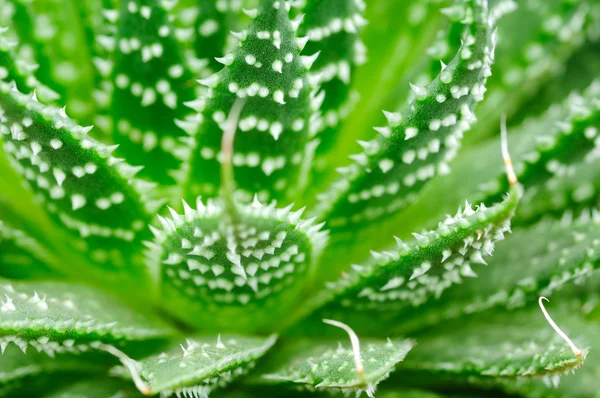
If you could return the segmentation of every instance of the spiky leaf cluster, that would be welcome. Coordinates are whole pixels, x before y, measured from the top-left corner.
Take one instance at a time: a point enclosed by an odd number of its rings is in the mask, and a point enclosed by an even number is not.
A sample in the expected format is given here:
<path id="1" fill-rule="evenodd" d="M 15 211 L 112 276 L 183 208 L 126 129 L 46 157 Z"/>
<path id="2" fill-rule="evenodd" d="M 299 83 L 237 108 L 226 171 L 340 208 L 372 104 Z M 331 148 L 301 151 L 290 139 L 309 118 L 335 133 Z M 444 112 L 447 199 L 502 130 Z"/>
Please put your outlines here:
<path id="1" fill-rule="evenodd" d="M 600 329 L 600 196 L 600 50 L 600 7 L 594 0 L 405 0 L 0 0 L 0 397 L 86 398 L 115 397 L 293 397 L 343 395 L 422 398 L 494 396 L 595 398 L 600 387 L 600 366 L 593 349 Z"/>

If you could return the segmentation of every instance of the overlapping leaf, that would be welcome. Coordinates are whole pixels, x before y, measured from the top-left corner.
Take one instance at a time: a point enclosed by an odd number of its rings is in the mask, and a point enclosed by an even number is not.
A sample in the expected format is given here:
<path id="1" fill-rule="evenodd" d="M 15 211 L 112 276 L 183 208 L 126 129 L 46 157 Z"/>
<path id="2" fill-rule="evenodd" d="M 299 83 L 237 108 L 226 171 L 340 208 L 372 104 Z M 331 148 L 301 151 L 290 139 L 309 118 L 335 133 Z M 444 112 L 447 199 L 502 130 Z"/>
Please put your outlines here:
<path id="1" fill-rule="evenodd" d="M 80 352 L 90 350 L 95 342 L 115 344 L 164 339 L 173 333 L 171 329 L 160 321 L 137 312 L 111 297 L 90 287 L 58 282 L 16 282 L 1 280 L 0 289 L 3 297 L 0 308 L 0 342 L 3 349 L 13 342 L 24 351 L 30 346 L 49 355 Z"/>
<path id="2" fill-rule="evenodd" d="M 322 224 L 315 225 L 313 220 L 300 220 L 303 209 L 292 213 L 291 208 L 275 209 L 274 204 L 267 206 L 256 201 L 251 205 L 235 205 L 234 214 L 229 213 L 223 201 L 209 200 L 205 205 L 199 200 L 195 211 L 186 205 L 183 216 L 172 211 L 172 219 L 161 219 L 164 231 L 155 231 L 156 239 L 148 256 L 162 277 L 162 300 L 164 308 L 186 322 L 205 329 L 254 330 L 272 330 L 275 326 L 274 321 L 286 317 L 313 274 L 315 262 L 327 240 L 327 234 L 321 230 Z"/>
<path id="3" fill-rule="evenodd" d="M 35 239 L 23 231 L 12 227 L 0 219 L 0 276 L 13 278 L 34 277 L 40 278 L 54 275 L 49 266 L 56 262 L 56 258 Z"/>
<path id="4" fill-rule="evenodd" d="M 118 26 L 116 36 L 111 39 L 115 50 L 112 68 L 112 76 L 114 88 L 111 106 L 111 115 L 113 119 L 113 136 L 116 142 L 121 144 L 120 150 L 130 163 L 147 165 L 141 175 L 164 185 L 171 185 L 175 183 L 173 172 L 181 168 L 182 162 L 187 160 L 189 155 L 186 145 L 180 139 L 188 135 L 176 126 L 176 120 L 181 120 L 191 112 L 183 103 L 195 99 L 195 93 L 192 74 L 189 70 L 175 38 L 174 28 L 169 19 L 168 9 L 172 4 L 155 0 L 147 1 L 135 0 L 122 2 L 118 12 L 112 11 L 108 14 Z"/>
<path id="5" fill-rule="evenodd" d="M 483 257 L 491 255 L 495 242 L 504 239 L 504 234 L 510 230 L 510 220 L 514 213 L 521 194 L 520 186 L 514 186 L 505 201 L 489 208 L 482 204 L 474 209 L 468 204 L 453 217 L 449 216 L 444 222 L 440 222 L 437 230 L 414 234 L 414 240 L 407 243 L 397 239 L 397 246 L 382 252 L 373 252 L 367 263 L 356 265 L 335 282 L 327 283 L 325 289 L 309 301 L 310 305 L 300 311 L 317 306 L 323 306 L 314 317 L 323 317 L 353 321 L 357 329 L 367 331 L 373 335 L 388 333 L 402 318 L 401 314 L 441 296 L 445 290 L 467 278 L 476 277 L 472 265 L 486 263 Z M 310 323 L 302 330 L 307 333 L 321 332 Z"/>
<path id="6" fill-rule="evenodd" d="M 0 80 L 7 82 L 13 81 L 20 90 L 28 92 L 36 90 L 41 100 L 52 101 L 58 99 L 58 94 L 39 82 L 33 74 L 37 66 L 27 62 L 17 56 L 16 51 L 17 42 L 12 39 L 7 33 L 8 29 L 0 27 Z"/>
<path id="7" fill-rule="evenodd" d="M 377 386 L 380 382 L 388 377 L 398 363 L 402 361 L 413 347 L 415 343 L 409 340 L 386 340 L 362 339 L 360 354 L 364 369 L 361 375 L 356 370 L 353 350 L 349 347 L 344 348 L 344 344 L 331 342 L 307 341 L 299 342 L 282 351 L 278 363 L 271 368 L 267 367 L 266 374 L 262 375 L 260 382 L 291 387 L 302 387 L 311 391 L 334 391 L 338 390 L 346 393 L 366 391 L 367 395 L 372 397 Z M 277 356 L 272 361 L 278 361 Z"/>
<path id="8" fill-rule="evenodd" d="M 127 382 L 113 379 L 108 379 L 96 378 L 77 382 L 66 387 L 62 388 L 55 392 L 45 395 L 44 398 L 104 398 L 108 397 L 119 398 L 140 398 L 144 396 L 136 390 Z"/>
<path id="9" fill-rule="evenodd" d="M 158 394 L 169 395 L 174 393 L 178 396 L 189 397 L 206 397 L 210 391 L 228 384 L 237 377 L 245 373 L 254 366 L 256 361 L 261 357 L 272 347 L 276 340 L 276 336 L 271 336 L 266 338 L 235 335 L 220 335 L 216 337 L 194 337 L 187 340 L 185 345 L 181 344 L 164 353 L 143 359 L 137 363 L 140 375 L 144 385 L 142 388 L 145 395 Z"/>
<path id="10" fill-rule="evenodd" d="M 592 19 L 593 15 L 590 11 L 593 1 L 550 0 L 541 2 L 516 2 L 517 10 L 499 21 L 499 31 L 500 43 L 498 47 L 498 63 L 495 68 L 500 72 L 491 79 L 489 88 L 490 94 L 478 113 L 480 121 L 472 138 L 488 135 L 494 130 L 490 128 L 498 123 L 501 112 L 511 114 L 517 110 L 525 100 L 532 97 L 540 86 L 551 77 L 559 73 L 563 64 L 573 52 L 581 46 L 585 40 L 585 26 L 594 22 L 586 20 L 588 16 Z"/>
<path id="11" fill-rule="evenodd" d="M 351 90 L 351 83 L 357 65 L 364 64 L 366 48 L 360 39 L 360 32 L 366 21 L 363 16 L 366 6 L 362 0 L 330 1 L 308 2 L 304 10 L 305 15 L 300 28 L 303 35 L 310 38 L 304 50 L 304 54 L 313 54 L 319 51 L 321 52 L 310 73 L 317 76 L 321 88 L 325 93 L 325 99 L 319 110 L 323 116 L 323 123 L 318 134 L 319 144 L 315 156 L 313 173 L 319 171 L 313 178 L 320 179 L 319 174 L 326 172 L 330 166 L 326 159 L 326 155 L 333 150 L 338 139 L 338 133 L 343 121 L 353 109 L 358 98 L 358 93 Z"/>
<path id="12" fill-rule="evenodd" d="M 28 350 L 26 355 L 15 345 L 4 347 L 0 359 L 0 397 L 31 396 L 39 396 L 48 386 L 57 385 L 57 376 L 71 376 L 80 377 L 104 371 L 111 363 L 110 359 L 102 356 L 67 354 L 61 355 L 56 358 L 52 358 L 42 352 L 32 349 Z"/>
<path id="13" fill-rule="evenodd" d="M 583 353 L 581 357 L 576 356 L 569 347 L 547 323 L 538 307 L 535 305 L 527 309 L 514 312 L 495 312 L 484 317 L 473 317 L 448 324 L 429 333 L 419 336 L 419 344 L 405 362 L 401 364 L 398 376 L 410 384 L 412 379 L 416 383 L 430 386 L 442 385 L 450 380 L 457 386 L 461 381 L 476 383 L 518 379 L 539 376 L 553 376 L 567 373 L 583 365 L 589 346 L 581 345 L 581 339 L 575 339 Z M 590 344 L 594 335 L 589 334 L 593 329 L 586 328 L 586 323 L 576 315 L 569 315 L 573 308 L 553 303 L 551 311 L 555 321 L 565 325 L 566 333 L 576 336 L 586 335 L 583 343 Z M 407 378 L 407 374 L 419 374 L 420 377 Z M 408 372 L 402 378 L 402 371 Z"/>
<path id="14" fill-rule="evenodd" d="M 451 63 L 443 66 L 440 75 L 431 83 L 425 87 L 412 86 L 416 96 L 415 100 L 404 112 L 388 114 L 388 126 L 377 128 L 380 134 L 375 140 L 361 143 L 365 151 L 351 157 L 355 162 L 340 170 L 341 176 L 320 198 L 319 203 L 312 212 L 327 221 L 333 231 L 342 230 L 349 232 L 394 213 L 414 200 L 418 191 L 435 175 L 449 172 L 447 163 L 456 155 L 463 134 L 475 120 L 472 110 L 477 102 L 483 99 L 487 77 L 491 75 L 495 40 L 492 30 L 493 20 L 488 16 L 487 2 L 475 1 L 465 1 L 456 3 L 452 11 L 465 25 L 463 45 Z"/>
<path id="15" fill-rule="evenodd" d="M 22 94 L 9 84 L 0 83 L 0 131 L 5 150 L 13 166 L 24 178 L 55 223 L 68 231 L 70 238 L 65 242 L 71 249 L 88 254 L 96 267 L 86 267 L 98 277 L 110 279 L 117 274 L 144 276 L 146 272 L 141 261 L 141 239 L 149 233 L 146 228 L 151 208 L 156 206 L 147 195 L 151 187 L 133 177 L 139 170 L 110 155 L 115 148 L 100 143 L 86 135 L 91 128 L 80 127 L 68 118 L 63 110 L 45 106 L 36 101 L 36 97 Z M 73 264 L 62 264 L 65 272 L 80 272 L 73 269 Z"/>
<path id="16" fill-rule="evenodd" d="M 500 245 L 486 268 L 482 268 L 477 279 L 467 280 L 459 288 L 450 290 L 440 300 L 432 301 L 417 309 L 410 309 L 403 313 L 403 321 L 396 329 L 405 332 L 442 323 L 448 320 L 498 307 L 509 309 L 521 307 L 537 299 L 540 295 L 549 296 L 569 283 L 585 281 L 600 264 L 600 215 L 595 211 L 591 213 L 589 211 L 574 221 L 569 213 L 559 221 L 545 220 L 530 228 L 517 230 Z"/>
<path id="17" fill-rule="evenodd" d="M 237 98 L 247 98 L 239 122 L 240 132 L 235 139 L 233 159 L 236 183 L 241 198 L 250 201 L 256 192 L 262 201 L 275 200 L 288 203 L 299 195 L 306 184 L 315 147 L 314 135 L 318 126 L 317 110 L 320 102 L 306 75 L 315 57 L 298 55 L 306 42 L 297 40 L 296 31 L 300 20 L 290 21 L 288 14 L 291 4 L 272 0 L 262 0 L 259 8 L 247 12 L 254 19 L 248 29 L 236 34 L 241 44 L 232 52 L 219 59 L 225 66 L 220 72 L 201 81 L 210 88 L 207 94 L 189 105 L 201 113 L 182 124 L 194 137 L 195 143 L 186 185 L 187 197 L 194 198 L 198 195 L 213 197 L 218 195 L 221 182 L 220 173 L 222 130 L 226 121 L 226 117 Z"/>

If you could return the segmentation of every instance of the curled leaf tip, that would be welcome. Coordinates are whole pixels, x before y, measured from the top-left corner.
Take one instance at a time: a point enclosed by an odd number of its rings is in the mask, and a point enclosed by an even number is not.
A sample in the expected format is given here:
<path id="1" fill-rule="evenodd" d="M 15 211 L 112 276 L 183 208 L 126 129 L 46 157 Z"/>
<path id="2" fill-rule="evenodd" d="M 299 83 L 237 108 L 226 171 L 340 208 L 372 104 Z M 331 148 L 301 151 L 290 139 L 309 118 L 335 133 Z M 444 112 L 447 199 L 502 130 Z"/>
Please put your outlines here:
<path id="1" fill-rule="evenodd" d="M 509 152 L 508 145 L 508 141 L 506 123 L 506 114 L 503 114 L 501 118 L 501 148 L 503 159 L 505 166 L 508 180 L 510 185 L 516 185 L 518 182 L 512 163 L 512 160 Z"/>
<path id="2" fill-rule="evenodd" d="M 551 326 L 557 333 L 569 346 L 574 354 L 579 358 L 583 360 L 584 354 L 573 342 L 560 328 L 553 320 L 550 316 L 546 309 L 545 309 L 543 301 L 550 301 L 546 297 L 542 296 L 538 300 L 539 305 L 546 319 Z"/>
<path id="3" fill-rule="evenodd" d="M 364 378 L 364 368 L 361 357 L 360 350 L 360 343 L 358 337 L 354 331 L 347 325 L 341 322 L 335 321 L 336 320 L 323 319 L 324 323 L 340 328 L 347 332 L 350 338 L 355 364 L 357 374 L 361 380 Z"/>

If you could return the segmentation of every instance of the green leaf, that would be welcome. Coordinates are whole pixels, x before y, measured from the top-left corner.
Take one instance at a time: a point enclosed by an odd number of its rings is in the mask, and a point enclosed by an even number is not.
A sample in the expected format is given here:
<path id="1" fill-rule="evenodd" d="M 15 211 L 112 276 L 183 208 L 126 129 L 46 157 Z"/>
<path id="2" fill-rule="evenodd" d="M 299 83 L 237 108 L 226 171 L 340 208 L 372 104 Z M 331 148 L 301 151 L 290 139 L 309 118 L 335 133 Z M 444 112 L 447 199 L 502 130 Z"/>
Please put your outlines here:
<path id="1" fill-rule="evenodd" d="M 26 93 L 35 90 L 41 99 L 50 102 L 58 99 L 58 94 L 39 82 L 35 77 L 33 73 L 38 66 L 33 65 L 18 57 L 15 51 L 17 45 L 16 41 L 12 41 L 8 34 L 8 28 L 0 28 L 0 80 L 8 82 L 14 81 L 18 88 Z"/>
<path id="2" fill-rule="evenodd" d="M 397 245 L 382 252 L 372 252 L 370 258 L 363 264 L 354 266 L 335 282 L 326 283 L 324 289 L 309 300 L 307 304 L 298 311 L 298 316 L 320 307 L 302 328 L 305 333 L 321 333 L 320 329 L 314 326 L 315 320 L 324 317 L 351 321 L 360 330 L 371 335 L 379 335 L 390 332 L 402 317 L 403 312 L 411 310 L 439 297 L 450 287 L 476 275 L 472 268 L 476 264 L 486 264 L 483 256 L 491 256 L 496 241 L 504 239 L 504 233 L 510 231 L 510 220 L 514 213 L 521 194 L 521 188 L 514 185 L 505 201 L 489 208 L 482 204 L 474 209 L 468 203 L 452 217 L 448 216 L 445 221 L 439 223 L 438 229 L 414 234 L 414 240 L 406 243 L 397 238 Z"/>
<path id="3" fill-rule="evenodd" d="M 83 30 L 75 3 L 70 1 L 31 1 L 18 0 L 13 2 L 16 11 L 10 26 L 16 33 L 19 45 L 19 53 L 23 55 L 30 64 L 40 65 L 35 71 L 36 78 L 62 97 L 62 105 L 66 105 L 72 115 L 77 118 L 88 118 L 94 111 L 91 95 L 93 84 L 92 66 L 83 35 Z"/>
<path id="4" fill-rule="evenodd" d="M 452 2 L 443 0 L 404 0 L 400 8 L 397 3 L 384 0 L 370 0 L 365 12 L 366 18 L 370 22 L 364 29 L 362 36 L 368 50 L 368 59 L 364 66 L 356 70 L 353 87 L 361 96 L 355 111 L 351 113 L 338 134 L 337 149 L 331 159 L 338 167 L 347 164 L 347 155 L 355 150 L 357 139 L 365 140 L 370 138 L 371 126 L 382 124 L 385 119 L 380 109 L 396 109 L 405 103 L 409 94 L 406 89 L 410 80 L 421 84 L 419 75 L 429 61 L 429 49 L 439 34 L 440 29 L 445 26 L 446 18 L 439 10 Z M 435 75 L 439 69 L 439 61 Z"/>
<path id="5" fill-rule="evenodd" d="M 572 374 L 568 375 L 561 375 L 557 374 L 546 377 L 541 380 L 533 380 L 527 383 L 504 383 L 504 389 L 512 393 L 516 393 L 525 397 L 536 398 L 558 398 L 563 397 L 582 398 L 593 397 L 598 391 L 600 387 L 600 380 L 597 375 L 600 375 L 600 357 L 593 354 L 587 357 L 584 364 Z M 585 324 L 585 330 L 577 331 L 577 333 L 583 334 L 588 341 L 596 341 L 597 337 L 600 333 L 600 329 L 597 322 L 589 320 Z M 572 306 L 571 314 L 578 314 L 585 313 L 589 306 L 579 300 L 574 300 L 577 305 Z"/>
<path id="6" fill-rule="evenodd" d="M 0 219 L 0 276 L 12 278 L 47 278 L 55 275 L 48 266 L 56 262 L 56 258 L 48 251 L 35 239 L 27 234 L 23 231 L 12 227 Z"/>
<path id="7" fill-rule="evenodd" d="M 448 320 L 498 307 L 509 309 L 521 307 L 543 295 L 548 296 L 574 281 L 583 281 L 589 278 L 593 271 L 600 266 L 600 216 L 597 211 L 588 212 L 574 221 L 571 214 L 566 214 L 561 221 L 549 220 L 543 221 L 530 228 L 517 230 L 497 247 L 495 254 L 489 261 L 488 267 L 481 268 L 476 279 L 465 280 L 459 288 L 451 289 L 439 300 L 429 302 L 418 308 L 406 310 L 403 314 L 403 321 L 398 330 L 406 332 L 441 324 Z"/>
<path id="8" fill-rule="evenodd" d="M 148 387 L 150 394 L 156 394 L 160 393 L 167 396 L 173 393 L 185 396 L 207 396 L 210 391 L 228 384 L 237 377 L 245 373 L 254 366 L 256 361 L 266 353 L 274 344 L 277 339 L 274 335 L 266 338 L 235 335 L 220 335 L 216 337 L 195 337 L 186 340 L 186 345 L 180 344 L 161 354 L 143 359 L 138 363 L 141 377 Z"/>
<path id="9" fill-rule="evenodd" d="M 314 271 L 314 264 L 327 240 L 327 234 L 320 230 L 322 224 L 314 225 L 314 220 L 300 220 L 303 209 L 290 213 L 291 206 L 283 209 L 275 209 L 274 204 L 267 206 L 256 201 L 250 205 L 235 205 L 236 216 L 232 218 L 221 201 L 209 200 L 205 205 L 198 199 L 197 210 L 192 210 L 186 203 L 184 216 L 172 211 L 172 219 L 159 218 L 164 230 L 154 230 L 156 237 L 148 256 L 149 260 L 160 274 L 163 308 L 188 323 L 208 330 L 272 330 L 289 312 L 296 303 Z"/>
<path id="10" fill-rule="evenodd" d="M 164 339 L 173 333 L 172 329 L 160 321 L 129 308 L 119 301 L 99 291 L 86 286 L 60 282 L 20 282 L 1 280 L 0 289 L 4 298 L 1 303 L 0 312 L 0 342 L 3 350 L 12 342 L 25 351 L 28 345 L 49 355 L 65 353 L 74 353 L 89 350 L 95 341 L 113 344 L 120 344 Z"/>
<path id="11" fill-rule="evenodd" d="M 357 66 L 363 64 L 366 59 L 365 55 L 366 49 L 360 38 L 360 31 L 367 23 L 363 16 L 366 6 L 362 0 L 327 0 L 316 2 L 309 2 L 303 10 L 305 14 L 300 28 L 301 34 L 310 39 L 303 51 L 306 55 L 321 51 L 320 55 L 315 62 L 310 73 L 316 76 L 321 88 L 325 93 L 325 99 L 319 110 L 324 117 L 317 136 L 320 142 L 316 154 L 313 171 L 318 170 L 317 175 L 313 175 L 313 179 L 320 180 L 319 174 L 326 172 L 329 166 L 326 156 L 329 152 L 335 149 L 335 145 L 338 140 L 338 132 L 344 120 L 353 109 L 358 99 L 358 93 L 351 91 L 351 83 Z"/>
<path id="12" fill-rule="evenodd" d="M 208 94 L 189 105 L 202 114 L 199 130 L 195 130 L 200 120 L 189 120 L 186 124 L 195 141 L 186 187 L 186 197 L 194 198 L 199 195 L 213 197 L 217 196 L 221 185 L 220 176 L 222 129 L 225 125 L 226 117 L 237 98 L 247 98 L 239 122 L 240 131 L 235 138 L 233 159 L 237 192 L 242 199 L 250 201 L 256 192 L 262 201 L 277 200 L 287 204 L 297 197 L 306 184 L 316 143 L 313 138 L 319 121 L 316 112 L 323 97 L 317 98 L 306 74 L 315 58 L 299 55 L 303 43 L 296 39 L 296 28 L 300 20 L 290 21 L 288 14 L 290 4 L 272 0 L 262 0 L 259 9 L 248 11 L 251 16 L 255 16 L 248 29 L 235 34 L 241 41 L 234 51 L 219 59 L 225 66 L 223 70 L 201 82 L 209 87 Z"/>
<path id="13" fill-rule="evenodd" d="M 405 362 L 401 364 L 398 375 L 401 380 L 414 380 L 430 387 L 449 378 L 456 384 L 461 381 L 474 383 L 488 382 L 564 374 L 582 365 L 587 353 L 586 349 L 582 358 L 575 356 L 569 347 L 548 324 L 537 305 L 524 310 L 512 312 L 496 312 L 483 316 L 477 316 L 446 324 L 442 327 L 419 336 L 419 343 Z M 549 310 L 557 323 L 564 326 L 565 333 L 579 336 L 584 330 L 585 323 L 580 317 L 569 315 L 568 306 L 553 303 Z M 404 371 L 413 372 L 422 376 L 418 378 L 405 379 Z"/>
<path id="14" fill-rule="evenodd" d="M 491 75 L 495 37 L 492 33 L 493 20 L 488 15 L 486 2 L 465 0 L 457 2 L 451 10 L 465 23 L 464 42 L 457 55 L 447 66 L 443 64 L 441 74 L 431 83 L 425 87 L 412 86 L 416 99 L 403 112 L 388 114 L 388 126 L 375 129 L 381 134 L 373 140 L 361 143 L 365 151 L 351 157 L 355 162 L 340 170 L 341 176 L 321 195 L 313 213 L 323 219 L 327 219 L 333 233 L 341 231 L 350 232 L 387 217 L 413 201 L 420 190 L 432 177 L 449 172 L 447 163 L 457 154 L 463 133 L 467 131 L 475 120 L 472 111 L 476 103 L 483 99 L 487 77 Z"/>
<path id="15" fill-rule="evenodd" d="M 498 46 L 497 63 L 494 68 L 499 72 L 490 81 L 488 89 L 490 94 L 479 110 L 478 115 L 479 122 L 472 136 L 473 139 L 484 137 L 495 131 L 501 114 L 510 115 L 519 109 L 527 99 L 532 98 L 541 85 L 562 70 L 562 66 L 568 58 L 584 41 L 584 29 L 592 1 L 549 0 L 538 4 L 529 2 L 519 3 L 517 11 L 501 19 L 498 24 L 500 41 Z"/>
<path id="16" fill-rule="evenodd" d="M 142 164 L 146 166 L 140 175 L 163 185 L 171 185 L 175 183 L 173 172 L 178 170 L 189 155 L 186 144 L 180 140 L 188 135 L 178 127 L 175 120 L 181 120 L 191 112 L 183 103 L 196 98 L 192 73 L 188 70 L 175 38 L 174 28 L 170 22 L 168 12 L 169 2 L 133 0 L 122 2 L 118 14 L 113 15 L 118 24 L 118 32 L 113 40 L 115 48 L 112 70 L 114 89 L 111 106 L 111 114 L 113 118 L 113 138 L 120 146 L 119 150 L 131 164 Z"/>
<path id="17" fill-rule="evenodd" d="M 554 178 L 568 176 L 571 172 L 571 165 L 590 155 L 592 160 L 597 156 L 594 151 L 600 151 L 600 81 L 596 81 L 584 92 L 583 96 L 570 96 L 569 101 L 569 113 L 565 119 L 555 124 L 554 128 L 547 134 L 536 137 L 538 144 L 535 152 L 524 155 L 525 160 L 516 170 L 519 181 L 527 187 L 545 184 L 552 185 Z M 501 193 L 505 187 L 501 187 Z"/>
<path id="18" fill-rule="evenodd" d="M 366 391 L 367 395 L 372 396 L 378 384 L 389 376 L 394 370 L 396 365 L 403 360 L 414 345 L 414 341 L 406 340 L 390 340 L 360 339 L 361 346 L 360 355 L 364 368 L 363 376 L 359 376 L 356 369 L 353 351 L 349 346 L 345 348 L 342 343 L 303 340 L 282 351 L 279 357 L 275 357 L 274 361 L 280 361 L 274 365 L 272 369 L 267 368 L 259 381 L 261 383 L 304 387 L 310 391 L 333 391 L 338 390 L 346 393 Z"/>
<path id="19" fill-rule="evenodd" d="M 63 376 L 71 375 L 80 377 L 104 371 L 111 362 L 103 355 L 87 353 L 83 355 L 67 354 L 52 358 L 44 353 L 33 350 L 28 350 L 26 356 L 17 345 L 9 345 L 0 356 L 0 397 L 29 396 L 38 396 L 47 386 L 56 386 L 57 380 Z"/>
<path id="20" fill-rule="evenodd" d="M 140 398 L 144 396 L 133 388 L 130 384 L 120 380 L 101 378 L 95 379 L 80 381 L 47 395 L 44 395 L 44 398 L 105 398 L 109 397 L 116 398 Z"/>
<path id="21" fill-rule="evenodd" d="M 555 177 L 544 185 L 532 187 L 524 195 L 518 214 L 520 220 L 530 222 L 546 215 L 554 215 L 558 217 L 567 209 L 571 210 L 578 214 L 587 208 L 600 206 L 600 163 L 596 155 L 586 157 L 585 160 L 570 165 L 568 174 Z"/>
<path id="22" fill-rule="evenodd" d="M 550 209 L 559 216 L 570 208 L 594 206 L 593 197 L 586 197 L 586 191 L 590 191 L 589 183 L 595 180 L 594 174 L 598 168 L 593 165 L 597 162 L 593 151 L 586 156 L 582 154 L 591 149 L 592 145 L 580 151 L 580 161 L 570 163 L 575 170 L 574 175 L 570 166 L 568 173 L 555 174 L 543 184 L 532 175 L 524 175 L 527 164 L 540 158 L 539 151 L 548 150 L 547 142 L 558 142 L 556 138 L 561 135 L 559 126 L 570 121 L 573 107 L 588 106 L 597 100 L 597 83 L 592 83 L 580 94 L 574 92 L 561 102 L 550 106 L 541 116 L 528 118 L 517 127 L 509 129 L 508 142 L 512 159 L 520 181 L 526 188 L 514 221 L 518 224 L 529 223 L 538 219 L 546 214 L 545 209 Z M 474 202 L 495 200 L 505 189 L 505 174 L 500 149 L 500 137 L 464 149 L 451 165 L 452 173 L 444 178 L 436 180 L 422 191 L 418 203 L 409 207 L 391 221 L 388 227 L 379 231 L 387 232 L 397 225 L 402 225 L 402 234 L 424 225 L 429 225 L 444 214 L 453 211 L 454 207 L 465 199 Z M 584 203 L 575 198 L 585 198 Z"/>
<path id="23" fill-rule="evenodd" d="M 185 51 L 186 61 L 192 70 L 197 73 L 216 72 L 222 68 L 222 64 L 215 59 L 222 56 L 226 47 L 227 37 L 234 23 L 234 19 L 241 10 L 241 2 L 226 1 L 216 2 L 209 0 L 184 0 L 178 2 L 175 11 L 176 38 L 186 47 L 190 47 L 192 51 Z"/>
<path id="24" fill-rule="evenodd" d="M 156 206 L 148 195 L 151 185 L 133 178 L 138 169 L 128 165 L 111 155 L 114 148 L 102 144 L 87 136 L 87 132 L 91 129 L 78 126 L 66 116 L 63 110 L 45 106 L 36 101 L 35 94 L 32 98 L 18 92 L 14 87 L 0 82 L 0 135 L 4 143 L 4 148 L 13 166 L 24 178 L 55 223 L 69 234 L 60 244 L 90 257 L 94 266 L 85 265 L 86 270 L 94 274 L 99 280 L 109 280 L 117 275 L 127 275 L 145 278 L 146 270 L 142 262 L 143 258 L 141 241 L 150 233 L 146 228 L 152 207 Z M 61 265 L 61 270 L 81 278 L 81 267 L 66 263 Z"/>

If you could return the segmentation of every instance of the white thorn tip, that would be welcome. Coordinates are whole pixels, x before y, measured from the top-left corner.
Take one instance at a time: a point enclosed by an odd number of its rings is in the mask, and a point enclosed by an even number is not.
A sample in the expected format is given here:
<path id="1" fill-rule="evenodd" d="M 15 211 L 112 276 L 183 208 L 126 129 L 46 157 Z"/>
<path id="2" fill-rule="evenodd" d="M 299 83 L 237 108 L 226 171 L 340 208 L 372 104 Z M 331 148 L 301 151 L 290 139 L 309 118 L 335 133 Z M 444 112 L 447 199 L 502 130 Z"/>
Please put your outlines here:
<path id="1" fill-rule="evenodd" d="M 343 329 L 349 336 L 351 342 L 354 358 L 356 371 L 361 380 L 364 376 L 364 369 L 361 357 L 360 350 L 360 343 L 358 337 L 354 331 L 347 325 L 341 322 L 335 321 L 336 320 L 323 319 L 322 321 L 327 324 Z"/>
<path id="2" fill-rule="evenodd" d="M 553 320 L 548 313 L 544 306 L 543 301 L 550 301 L 546 297 L 542 296 L 538 299 L 539 305 L 546 319 L 551 326 L 562 339 L 568 344 L 572 351 L 578 358 L 583 359 L 583 352 L 578 348 L 576 346 L 572 341 L 558 326 Z"/>

